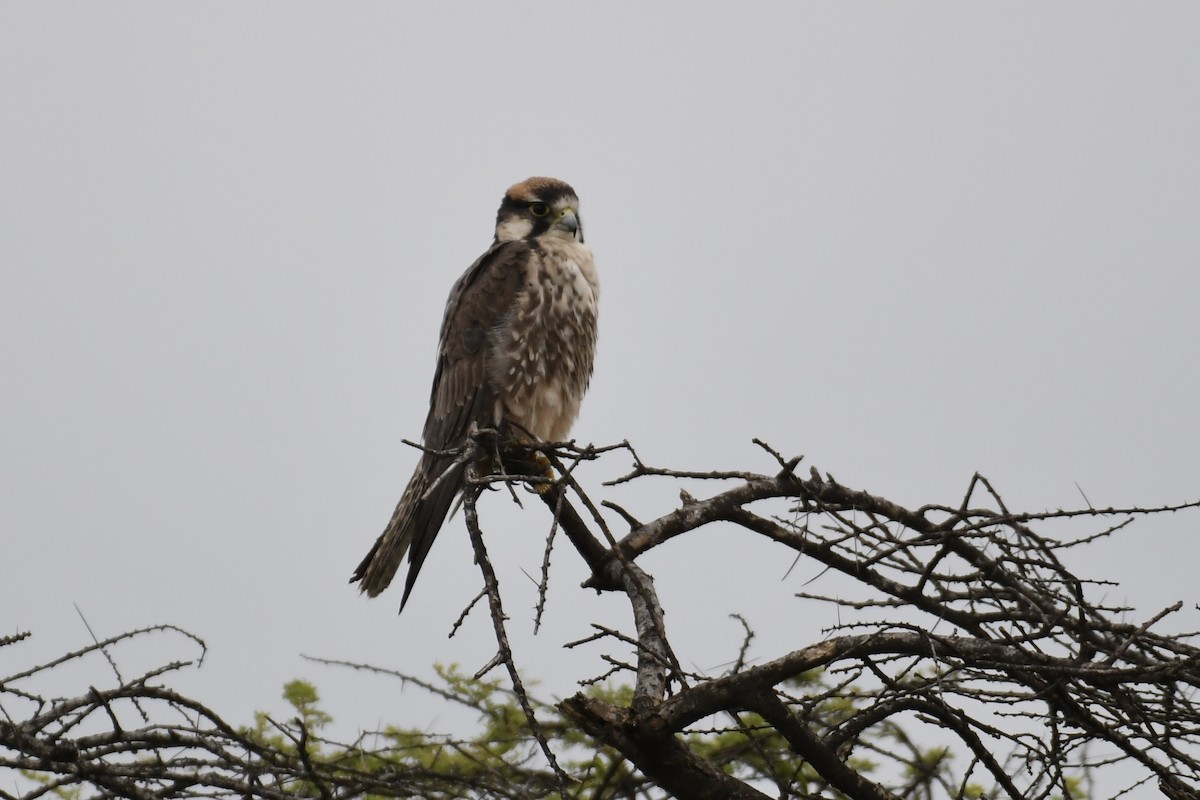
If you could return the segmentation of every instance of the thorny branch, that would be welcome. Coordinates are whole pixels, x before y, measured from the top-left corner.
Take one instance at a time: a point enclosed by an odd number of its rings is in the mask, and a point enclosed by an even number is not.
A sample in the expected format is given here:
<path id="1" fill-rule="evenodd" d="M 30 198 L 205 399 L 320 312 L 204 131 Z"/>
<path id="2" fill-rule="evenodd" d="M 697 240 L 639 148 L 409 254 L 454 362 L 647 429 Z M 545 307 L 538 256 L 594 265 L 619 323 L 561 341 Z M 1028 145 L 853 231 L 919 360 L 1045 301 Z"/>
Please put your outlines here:
<path id="1" fill-rule="evenodd" d="M 537 742 L 559 781 L 560 788 L 565 792 L 571 780 L 562 770 L 543 732 L 532 707 L 513 657 L 504 622 L 506 618 L 502 605 L 497 578 L 488 556 L 479 524 L 476 503 L 481 488 L 476 482 L 477 478 L 473 464 L 478 460 L 473 459 L 467 471 L 468 485 L 464 492 L 464 507 L 466 522 L 475 555 L 475 560 L 483 575 L 486 593 L 499 649 L 493 660 L 476 674 L 476 678 L 482 677 L 496 663 L 502 663 L 508 671 L 514 692 L 523 710 Z"/>
<path id="2" fill-rule="evenodd" d="M 119 636 L 0 680 L 0 799 L 33 800 L 48 796 L 91 799 L 118 797 L 142 800 L 225 797 L 289 800 L 302 796 L 333 800 L 362 796 L 448 800 L 461 797 L 540 798 L 557 794 L 558 781 L 551 772 L 526 768 L 516 753 L 530 754 L 527 748 L 513 751 L 513 765 L 503 774 L 471 762 L 455 767 L 429 765 L 427 752 L 471 753 L 463 744 L 444 736 L 439 744 L 416 748 L 402 732 L 367 732 L 354 742 L 338 743 L 319 737 L 304 719 L 281 723 L 264 717 L 272 735 L 228 723 L 210 707 L 156 683 L 174 670 L 198 665 L 204 642 L 172 626 L 154 626 Z M 43 680 L 57 667 L 84 659 L 103 648 L 110 651 L 139 638 L 181 635 L 196 645 L 196 659 L 177 661 L 107 689 L 92 688 L 78 697 L 48 698 L 18 687 L 26 679 Z M 481 711 L 470 699 L 408 676 L 347 662 L 328 662 L 385 673 Z M 17 643 L 23 636 L 6 637 L 0 647 Z M 151 719 L 141 724 L 142 709 Z"/>
<path id="3" fill-rule="evenodd" d="M 854 799 L 910 795 L 914 785 L 870 781 L 831 756 L 872 734 L 929 719 L 976 757 L 954 785 L 991 784 L 994 792 L 1017 799 L 1073 794 L 1069 776 L 1092 769 L 1088 748 L 1107 747 L 1108 759 L 1135 762 L 1165 785 L 1185 792 L 1200 779 L 1200 708 L 1193 699 L 1200 684 L 1200 650 L 1189 635 L 1155 633 L 1153 627 L 1183 606 L 1177 603 L 1139 626 L 1123 621 L 1122 610 L 1106 607 L 1087 596 L 1084 582 L 1064 566 L 1060 555 L 1095 538 L 1059 541 L 1031 527 L 1073 518 L 1122 518 L 1108 533 L 1139 517 L 1200 507 L 1196 502 L 1153 508 L 1094 508 L 1013 514 L 986 477 L 974 475 L 961 502 L 911 509 L 812 472 L 805 478 L 796 473 L 800 458 L 787 459 L 759 441 L 781 469 L 775 473 L 677 471 L 646 466 L 630 446 L 635 468 L 612 484 L 651 477 L 722 482 L 729 485 L 704 501 L 682 491 L 683 505 L 675 511 L 643 524 L 622 513 L 632 528 L 598 560 L 582 549 L 593 574 L 587 586 L 625 591 L 636 609 L 642 595 L 616 583 L 618 576 L 635 585 L 648 578 L 622 569 L 650 550 L 711 522 L 732 523 L 855 580 L 865 593 L 853 606 L 892 612 L 893 618 L 834 629 L 840 634 L 759 665 L 676 688 L 674 695 L 624 709 L 607 708 L 580 694 L 563 704 L 564 711 L 598 738 L 621 751 L 649 774 L 653 767 L 637 751 L 725 712 L 755 710 L 791 743 L 792 752 L 815 769 L 823 783 Z M 854 670 L 840 695 L 791 696 L 786 685 L 816 670 Z M 869 695 L 870 706 L 839 721 L 821 712 L 835 696 L 860 703 Z M 916 758 L 891 757 L 906 775 L 919 769 Z M 575 541 L 574 519 L 564 518 L 562 525 Z M 774 502 L 781 511 L 758 511 L 758 506 Z M 639 650 L 652 648 L 639 628 Z M 933 634 L 949 623 L 958 632 Z M 677 774 L 694 771 L 684 760 Z M 1012 723 L 998 728 L 995 714 Z M 847 601 L 815 595 L 831 604 Z"/>
<path id="4" fill-rule="evenodd" d="M 1067 555 L 1139 518 L 1200 507 L 1200 502 L 1153 508 L 1087 508 L 1030 513 L 1010 510 L 989 480 L 976 474 L 960 500 L 909 508 L 817 473 L 798 474 L 799 458 L 786 458 L 760 441 L 774 471 L 679 471 L 646 465 L 627 443 L 599 449 L 560 444 L 528 448 L 498 476 L 475 476 L 464 502 L 501 650 L 494 663 L 505 663 L 519 697 L 519 675 L 505 636 L 499 590 L 489 568 L 473 497 L 483 483 L 527 483 L 537 488 L 558 527 L 591 570 L 586 586 L 626 597 L 633 617 L 630 631 L 597 626 L 591 641 L 606 641 L 605 665 L 634 678 L 631 703 L 580 692 L 557 706 L 569 722 L 621 755 L 646 778 L 627 794 L 615 794 L 612 768 L 592 788 L 514 763 L 515 781 L 485 770 L 465 781 L 415 762 L 400 769 L 357 745 L 344 746 L 345 759 L 308 758 L 314 734 L 302 726 L 287 732 L 288 747 L 272 746 L 224 722 L 205 706 L 159 685 L 184 660 L 73 698 L 50 700 L 22 686 L 61 664 L 159 629 L 130 632 L 0 681 L 0 765 L 42 777 L 43 783 L 24 793 L 0 786 L 0 799 L 35 800 L 50 791 L 89 786 L 93 796 L 146 798 L 310 796 L 541 797 L 556 793 L 592 797 L 762 798 L 797 798 L 1078 797 L 1122 764 L 1123 786 L 1106 785 L 1105 796 L 1117 796 L 1132 785 L 1157 786 L 1169 798 L 1200 798 L 1200 649 L 1193 634 L 1160 632 L 1184 608 L 1178 603 L 1142 621 L 1126 621 L 1128 610 L 1104 605 L 1102 583 L 1077 576 L 1066 564 Z M 828 602 L 853 613 L 818 640 L 766 658 L 749 659 L 751 626 L 725 675 L 697 675 L 680 669 L 651 576 L 637 564 L 644 554 L 712 522 L 730 525 L 852 582 L 859 594 L 843 598 L 798 591 L 799 603 Z M 633 469 L 613 482 L 664 480 L 714 486 L 704 500 L 681 490 L 682 506 L 645 523 L 608 501 L 629 530 L 618 537 L 576 478 L 579 466 L 622 451 L 633 457 Z M 1052 535 L 1065 520 L 1096 520 L 1098 529 L 1072 539 Z M 529 720 L 554 710 L 522 699 Z M 671 619 L 703 625 L 679 608 Z M 19 645 L 20 634 L 0 639 L 0 648 Z M 632 650 L 637 663 L 627 664 L 617 651 Z M 136 702 L 147 710 L 148 722 L 134 712 Z"/>

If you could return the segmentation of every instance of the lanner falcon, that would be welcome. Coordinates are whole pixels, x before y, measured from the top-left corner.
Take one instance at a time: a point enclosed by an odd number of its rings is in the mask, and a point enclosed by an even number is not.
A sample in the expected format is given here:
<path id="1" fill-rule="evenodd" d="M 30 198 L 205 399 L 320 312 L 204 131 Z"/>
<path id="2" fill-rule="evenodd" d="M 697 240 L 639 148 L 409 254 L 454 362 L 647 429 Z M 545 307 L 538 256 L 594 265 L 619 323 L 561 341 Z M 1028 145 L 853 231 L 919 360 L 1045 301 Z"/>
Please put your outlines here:
<path id="1" fill-rule="evenodd" d="M 450 452 L 463 446 L 473 423 L 479 428 L 494 428 L 518 440 L 563 441 L 570 430 L 591 377 L 597 332 L 598 280 L 591 251 L 584 241 L 577 196 L 571 186 L 554 178 L 534 177 L 509 187 L 498 210 L 493 245 L 458 279 L 449 296 L 443 320 L 429 410 L 423 433 L 425 450 L 388 525 L 353 574 L 362 591 L 374 598 L 390 584 L 407 550 L 410 562 L 401 606 L 403 610 L 428 551 L 463 483 L 464 465 Z"/>

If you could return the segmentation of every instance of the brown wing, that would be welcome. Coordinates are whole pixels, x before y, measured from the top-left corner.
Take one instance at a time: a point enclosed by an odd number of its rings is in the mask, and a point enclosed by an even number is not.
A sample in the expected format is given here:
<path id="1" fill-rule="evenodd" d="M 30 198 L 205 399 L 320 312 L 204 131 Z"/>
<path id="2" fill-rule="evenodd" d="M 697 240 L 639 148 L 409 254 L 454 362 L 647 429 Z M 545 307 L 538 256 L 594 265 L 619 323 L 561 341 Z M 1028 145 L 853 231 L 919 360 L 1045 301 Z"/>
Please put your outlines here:
<path id="1" fill-rule="evenodd" d="M 467 434 L 472 421 L 484 427 L 493 424 L 492 414 L 497 400 L 497 388 L 493 384 L 487 366 L 488 333 L 507 322 L 524 281 L 529 248 L 522 240 L 494 245 L 462 275 L 451 291 L 442 326 L 436 370 L 431 393 L 430 406 L 423 434 L 425 445 L 436 450 L 457 447 Z"/>
<path id="2" fill-rule="evenodd" d="M 524 280 L 528 244 L 515 241 L 493 246 L 465 272 L 452 289 L 443 322 L 429 411 L 423 434 L 425 447 L 440 450 L 456 448 L 464 442 L 473 421 L 482 428 L 494 424 L 492 417 L 497 400 L 497 389 L 491 380 L 487 366 L 487 333 L 506 322 Z M 446 475 L 441 485 L 414 512 L 408 571 L 401 606 L 406 602 L 427 554 L 461 485 L 463 472 L 460 466 L 453 475 Z M 422 458 L 431 462 L 424 467 L 432 482 L 453 464 L 453 457 L 426 457 Z"/>
<path id="3" fill-rule="evenodd" d="M 529 248 L 523 241 L 494 245 L 462 275 L 450 293 L 442 326 L 430 408 L 424 431 L 424 445 L 433 450 L 450 450 L 462 444 L 473 421 L 482 426 L 490 425 L 498 394 L 487 369 L 487 340 L 489 331 L 505 323 L 522 285 Z M 403 609 L 429 550 L 461 486 L 463 466 L 455 466 L 455 457 L 425 452 L 422 457 L 388 525 L 355 571 L 351 581 L 360 581 L 362 590 L 374 597 L 389 585 L 406 551 L 410 562 L 401 604 Z"/>

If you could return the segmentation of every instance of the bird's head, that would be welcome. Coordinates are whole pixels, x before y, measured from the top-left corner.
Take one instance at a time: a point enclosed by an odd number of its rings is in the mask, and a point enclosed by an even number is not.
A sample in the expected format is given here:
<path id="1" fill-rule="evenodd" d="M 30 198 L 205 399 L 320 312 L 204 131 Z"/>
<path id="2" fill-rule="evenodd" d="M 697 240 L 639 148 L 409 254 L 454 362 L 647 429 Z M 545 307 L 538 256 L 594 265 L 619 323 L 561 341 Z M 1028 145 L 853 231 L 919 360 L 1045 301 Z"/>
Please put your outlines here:
<path id="1" fill-rule="evenodd" d="M 579 201 L 573 188 L 565 182 L 553 178 L 541 177 L 532 177 L 516 184 L 508 189 L 497 213 L 495 240 L 501 242 L 531 239 L 548 236 L 557 237 L 582 243 L 584 239 L 581 219 L 579 215 Z"/>

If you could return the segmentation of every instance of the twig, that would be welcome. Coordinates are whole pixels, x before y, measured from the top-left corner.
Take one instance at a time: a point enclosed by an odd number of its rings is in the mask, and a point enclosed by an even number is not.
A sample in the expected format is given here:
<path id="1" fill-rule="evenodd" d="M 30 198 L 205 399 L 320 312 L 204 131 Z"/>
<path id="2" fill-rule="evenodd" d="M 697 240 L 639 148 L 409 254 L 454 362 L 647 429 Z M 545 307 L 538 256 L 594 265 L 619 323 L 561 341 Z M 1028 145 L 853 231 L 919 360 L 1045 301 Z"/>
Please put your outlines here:
<path id="1" fill-rule="evenodd" d="M 506 667 L 516 696 L 524 712 L 532 733 L 558 780 L 561 792 L 565 796 L 572 781 L 561 768 L 537 719 L 513 659 L 504 624 L 505 617 L 499 592 L 499 584 L 487 554 L 478 520 L 476 501 L 479 491 L 478 487 L 469 487 L 463 494 L 464 513 L 477 564 L 482 572 L 499 651 L 497 657 Z M 474 470 L 473 464 L 468 466 L 468 473 Z"/>

